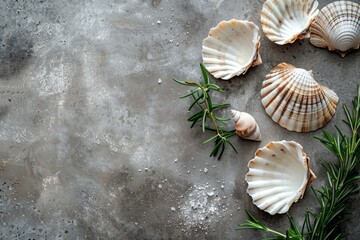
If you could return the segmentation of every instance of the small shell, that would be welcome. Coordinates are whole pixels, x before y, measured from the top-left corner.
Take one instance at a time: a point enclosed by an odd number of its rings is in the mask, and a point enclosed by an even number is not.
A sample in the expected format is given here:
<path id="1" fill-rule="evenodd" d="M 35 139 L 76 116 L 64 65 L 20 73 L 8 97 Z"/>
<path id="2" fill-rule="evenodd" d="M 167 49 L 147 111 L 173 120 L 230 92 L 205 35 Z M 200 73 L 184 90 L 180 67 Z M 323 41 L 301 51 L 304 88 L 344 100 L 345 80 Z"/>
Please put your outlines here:
<path id="1" fill-rule="evenodd" d="M 216 27 L 211 29 L 208 37 L 203 40 L 202 52 L 203 62 L 208 71 L 215 77 L 227 80 L 235 76 L 239 76 L 241 74 L 245 74 L 247 70 L 251 67 L 262 63 L 259 52 L 260 44 L 259 28 L 255 24 L 251 22 L 232 19 L 233 20 L 220 22 Z"/>
<path id="2" fill-rule="evenodd" d="M 259 127 L 254 118 L 249 114 L 245 112 L 240 112 L 235 110 L 231 110 L 232 116 L 232 120 L 234 121 L 235 125 L 236 133 L 242 138 L 255 141 L 261 141 L 262 139 Z"/>
<path id="3" fill-rule="evenodd" d="M 310 28 L 311 34 L 310 42 L 316 47 L 327 48 L 331 51 L 338 51 L 343 58 L 350 49 L 358 49 L 360 44 L 360 5 L 350 1 L 338 1 L 329 4 L 322 9 Z"/>
<path id="4" fill-rule="evenodd" d="M 307 71 L 303 69 L 294 67 L 295 66 L 285 63 L 281 63 L 270 71 L 263 82 L 261 93 L 262 103 L 268 115 L 281 126 L 291 131 L 302 132 L 308 132 L 316 130 L 322 127 L 329 122 L 335 113 L 338 101 L 338 98 L 335 92 L 317 83 L 314 79 L 311 71 Z"/>
<path id="5" fill-rule="evenodd" d="M 309 160 L 301 145 L 293 141 L 278 141 L 276 142 L 271 142 L 264 147 L 257 150 L 255 157 L 248 163 L 249 171 L 244 178 L 248 184 L 247 192 L 252 198 L 255 205 L 259 208 L 273 215 L 286 213 L 292 205 L 302 198 L 307 187 L 316 177 L 309 167 Z"/>
<path id="6" fill-rule="evenodd" d="M 319 11 L 317 8 L 319 3 L 315 0 L 268 0 L 264 3 L 261 15 L 261 24 L 265 35 L 273 42 L 277 44 L 282 45 L 289 43 L 292 43 L 298 39 L 310 38 L 310 35 L 308 29 L 310 25 Z"/>

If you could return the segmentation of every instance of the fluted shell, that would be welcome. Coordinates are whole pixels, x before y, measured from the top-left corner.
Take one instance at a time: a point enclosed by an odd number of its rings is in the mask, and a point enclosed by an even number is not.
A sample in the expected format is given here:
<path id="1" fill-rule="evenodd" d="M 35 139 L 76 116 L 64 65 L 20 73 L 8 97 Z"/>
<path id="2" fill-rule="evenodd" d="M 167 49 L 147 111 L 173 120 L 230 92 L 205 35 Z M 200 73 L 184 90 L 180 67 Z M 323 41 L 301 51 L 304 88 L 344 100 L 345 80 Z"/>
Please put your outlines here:
<path id="1" fill-rule="evenodd" d="M 235 110 L 231 110 L 232 116 L 232 120 L 234 121 L 235 125 L 236 133 L 242 138 L 255 141 L 261 141 L 262 139 L 259 126 L 258 125 L 253 117 L 249 114 L 245 112 L 240 112 Z"/>
<path id="2" fill-rule="evenodd" d="M 310 28 L 311 34 L 310 42 L 315 46 L 323 48 L 327 48 L 331 51 L 338 51 L 343 58 L 350 49 L 358 49 L 360 44 L 360 5 L 350 1 L 338 1 L 329 4 L 322 9 L 311 26 Z"/>
<path id="3" fill-rule="evenodd" d="M 235 76 L 239 76 L 241 74 L 245 74 L 250 67 L 261 64 L 262 62 L 259 52 L 260 44 L 260 39 L 259 28 L 254 23 L 247 21 L 242 21 L 233 19 L 229 21 L 222 21 L 215 27 L 210 30 L 208 37 L 203 40 L 202 53 L 203 63 L 209 72 L 215 77 L 227 80 Z"/>
<path id="4" fill-rule="evenodd" d="M 265 35 L 273 42 L 277 44 L 282 45 L 289 43 L 292 43 L 298 39 L 310 38 L 310 34 L 308 30 L 310 25 L 319 11 L 317 8 L 319 3 L 315 0 L 268 0 L 264 3 L 261 15 L 261 24 Z"/>
<path id="5" fill-rule="evenodd" d="M 254 204 L 259 208 L 273 215 L 286 213 L 293 204 L 303 197 L 306 188 L 316 177 L 309 167 L 309 160 L 301 145 L 293 141 L 275 141 L 270 143 L 256 151 L 255 158 L 248 162 L 249 171 L 244 178 L 248 184 L 247 192 L 252 198 Z"/>
<path id="6" fill-rule="evenodd" d="M 281 126 L 291 131 L 302 132 L 308 132 L 316 130 L 322 127 L 329 122 L 335 113 L 338 101 L 338 98 L 335 92 L 317 83 L 313 78 L 312 71 L 308 71 L 300 68 L 297 68 L 290 64 L 282 63 L 270 71 L 263 82 L 261 92 L 262 103 L 268 115 L 277 123 Z"/>

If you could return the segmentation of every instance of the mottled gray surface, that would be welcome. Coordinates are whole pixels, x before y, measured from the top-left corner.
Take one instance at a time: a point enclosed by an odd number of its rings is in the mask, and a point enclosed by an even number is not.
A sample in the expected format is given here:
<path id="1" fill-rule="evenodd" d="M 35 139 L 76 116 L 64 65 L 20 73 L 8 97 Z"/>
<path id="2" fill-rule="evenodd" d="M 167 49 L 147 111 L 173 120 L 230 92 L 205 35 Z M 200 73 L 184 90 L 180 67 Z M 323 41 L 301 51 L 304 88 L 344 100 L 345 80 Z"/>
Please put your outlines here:
<path id="1" fill-rule="evenodd" d="M 294 140 L 303 145 L 311 160 L 312 167 L 318 178 L 314 183 L 315 188 L 325 183 L 325 174 L 320 165 L 321 160 L 335 160 L 313 136 L 319 136 L 321 131 L 306 134 L 292 133 L 278 126 L 266 115 L 260 102 L 261 83 L 268 71 L 279 63 L 285 61 L 306 69 L 313 69 L 315 78 L 321 83 L 335 90 L 340 98 L 340 104 L 349 103 L 355 93 L 354 86 L 359 83 L 360 51 L 354 52 L 343 59 L 337 54 L 313 47 L 307 40 L 299 41 L 291 45 L 277 46 L 262 36 L 261 52 L 263 64 L 252 69 L 245 75 L 226 82 L 212 79 L 227 91 L 214 97 L 219 101 L 227 101 L 236 109 L 249 112 L 258 120 L 264 140 L 260 143 L 234 139 L 240 153 L 226 152 L 221 162 L 207 156 L 213 146 L 201 144 L 210 134 L 203 134 L 199 128 L 191 129 L 186 121 L 188 100 L 177 99 L 188 89 L 173 82 L 171 78 L 200 80 L 199 64 L 201 60 L 201 44 L 210 29 L 222 20 L 234 18 L 251 20 L 259 25 L 259 14 L 263 1 L 211 0 L 101 0 L 95 1 L 3 0 L 0 4 L 0 164 L 0 239 L 246 239 L 258 239 L 265 235 L 251 231 L 233 231 L 234 227 L 245 220 L 245 208 L 272 227 L 282 229 L 288 226 L 286 216 L 271 216 L 255 207 L 246 193 L 244 175 L 248 171 L 246 166 L 256 150 L 271 140 Z M 303 200 L 293 206 L 290 211 L 301 224 L 305 209 L 317 207 L 312 193 L 307 191 Z M 358 199 L 354 199 L 352 220 L 344 227 L 352 232 L 348 239 L 360 239 Z M 342 125 L 343 111 L 339 108 L 331 123 L 325 127 L 332 131 L 334 124 Z M 328 1 L 321 0 L 320 8 Z"/>

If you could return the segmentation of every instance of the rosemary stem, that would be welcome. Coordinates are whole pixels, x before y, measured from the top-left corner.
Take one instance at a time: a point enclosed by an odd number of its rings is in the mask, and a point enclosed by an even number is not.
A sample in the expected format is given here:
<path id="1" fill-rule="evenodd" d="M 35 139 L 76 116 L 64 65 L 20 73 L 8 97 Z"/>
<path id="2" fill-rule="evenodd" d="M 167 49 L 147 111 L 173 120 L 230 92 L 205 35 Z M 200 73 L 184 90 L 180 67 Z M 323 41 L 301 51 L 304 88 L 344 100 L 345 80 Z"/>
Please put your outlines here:
<path id="1" fill-rule="evenodd" d="M 217 130 L 218 135 L 220 136 L 221 132 L 221 131 L 217 125 L 215 118 L 212 112 L 209 112 L 210 119 L 211 119 L 214 125 L 216 130 Z"/>
<path id="2" fill-rule="evenodd" d="M 204 102 L 206 109 L 207 110 L 205 110 L 213 123 L 214 126 L 216 130 L 219 137 L 221 137 L 221 133 L 222 133 L 221 129 L 219 129 L 219 128 L 216 121 L 215 117 L 212 111 L 210 111 L 210 109 L 208 101 L 207 100 Z M 208 92 L 206 88 L 201 88 L 204 93 Z"/>
<path id="3" fill-rule="evenodd" d="M 274 230 L 267 228 L 266 227 L 266 231 L 272 233 L 281 237 L 286 238 L 286 235 Z"/>

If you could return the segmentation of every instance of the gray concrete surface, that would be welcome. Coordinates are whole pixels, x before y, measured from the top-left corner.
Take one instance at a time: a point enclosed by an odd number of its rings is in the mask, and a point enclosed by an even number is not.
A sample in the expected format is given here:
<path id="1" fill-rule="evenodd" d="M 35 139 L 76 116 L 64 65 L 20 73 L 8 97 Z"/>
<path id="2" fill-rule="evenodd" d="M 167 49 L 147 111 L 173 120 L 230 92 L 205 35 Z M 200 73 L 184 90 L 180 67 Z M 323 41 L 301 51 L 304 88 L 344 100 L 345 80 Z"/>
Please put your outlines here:
<path id="1" fill-rule="evenodd" d="M 312 137 L 321 135 L 321 131 L 305 134 L 293 133 L 279 127 L 266 115 L 260 102 L 261 83 L 268 71 L 282 61 L 307 69 L 313 69 L 315 78 L 321 83 L 335 90 L 340 98 L 340 104 L 349 103 L 355 92 L 355 85 L 359 83 L 360 51 L 354 52 L 342 59 L 339 55 L 311 46 L 307 39 L 290 45 L 276 46 L 263 36 L 261 50 L 263 64 L 249 70 L 247 74 L 227 82 L 212 79 L 226 90 L 225 94 L 213 96 L 219 101 L 227 101 L 236 109 L 249 112 L 258 120 L 264 140 L 260 143 L 234 139 L 239 155 L 228 150 L 220 162 L 208 156 L 212 146 L 201 144 L 209 135 L 203 134 L 199 128 L 191 129 L 186 121 L 188 101 L 177 98 L 188 89 L 173 82 L 171 78 L 199 80 L 201 75 L 198 65 L 201 60 L 201 44 L 210 29 L 222 20 L 234 18 L 250 20 L 259 25 L 259 14 L 264 1 L 208 0 L 101 0 L 95 1 L 5 0 L 0 2 L 0 167 L 0 239 L 229 239 L 260 239 L 264 234 L 252 231 L 233 231 L 235 227 L 246 219 L 244 209 L 248 209 L 257 217 L 275 229 L 284 229 L 289 225 L 285 216 L 271 216 L 255 208 L 246 192 L 244 177 L 246 166 L 256 150 L 271 140 L 294 140 L 303 145 L 311 160 L 312 167 L 318 178 L 313 185 L 318 187 L 325 183 L 325 174 L 319 163 L 323 160 L 334 160 L 333 156 Z M 307 191 L 303 200 L 293 206 L 290 211 L 301 225 L 305 209 L 316 209 L 316 203 L 311 192 Z M 351 206 L 353 217 L 343 228 L 351 232 L 348 239 L 360 239 L 358 196 Z M 335 116 L 325 128 L 332 131 L 335 123 L 342 126 L 343 111 L 340 107 Z M 327 1 L 319 0 L 321 8 Z"/>

